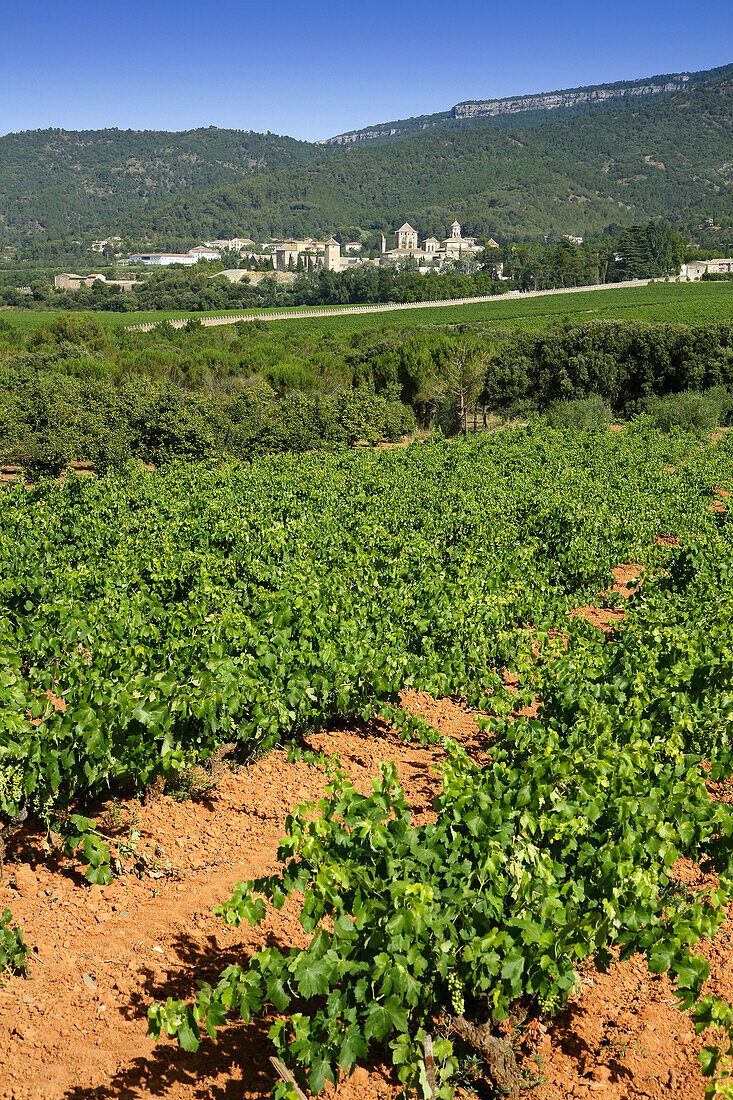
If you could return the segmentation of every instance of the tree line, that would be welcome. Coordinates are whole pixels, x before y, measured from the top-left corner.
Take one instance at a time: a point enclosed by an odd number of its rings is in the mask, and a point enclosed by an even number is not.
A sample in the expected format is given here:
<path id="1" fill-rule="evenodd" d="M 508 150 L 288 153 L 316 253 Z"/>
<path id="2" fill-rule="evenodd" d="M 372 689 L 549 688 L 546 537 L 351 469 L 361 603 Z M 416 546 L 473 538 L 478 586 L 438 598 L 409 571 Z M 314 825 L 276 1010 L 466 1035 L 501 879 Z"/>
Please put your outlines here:
<path id="1" fill-rule="evenodd" d="M 617 417 L 631 417 L 649 409 L 650 402 L 673 394 L 733 389 L 733 324 L 726 322 L 693 327 L 625 321 L 563 325 L 538 333 L 514 333 L 485 324 L 429 325 L 407 332 L 391 329 L 336 335 L 283 334 L 252 322 L 215 329 L 172 330 L 168 325 L 146 334 L 104 329 L 93 316 L 64 315 L 26 335 L 0 321 L 0 460 L 35 470 L 56 471 L 72 460 L 93 462 L 100 470 L 135 458 L 157 464 L 176 458 L 213 460 L 228 455 L 244 459 L 266 452 L 297 451 L 395 439 L 418 428 L 450 434 L 484 426 L 490 413 L 506 419 L 546 412 L 559 404 L 592 398 Z M 678 413 L 666 409 L 671 424 Z"/>

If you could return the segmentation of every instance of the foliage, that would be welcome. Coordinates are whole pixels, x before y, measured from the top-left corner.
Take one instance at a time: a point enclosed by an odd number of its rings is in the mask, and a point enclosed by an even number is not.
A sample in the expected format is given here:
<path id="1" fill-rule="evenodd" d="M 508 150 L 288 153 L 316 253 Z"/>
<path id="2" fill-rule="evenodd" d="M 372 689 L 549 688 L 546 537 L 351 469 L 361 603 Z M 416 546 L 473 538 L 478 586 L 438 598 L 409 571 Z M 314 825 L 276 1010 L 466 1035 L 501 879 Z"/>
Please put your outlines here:
<path id="1" fill-rule="evenodd" d="M 684 240 L 663 223 L 651 222 L 646 226 L 631 226 L 622 232 L 616 244 L 618 254 L 614 261 L 614 268 L 626 279 L 654 277 L 679 274 L 684 255 Z"/>
<path id="2" fill-rule="evenodd" d="M 277 1050 L 314 1093 L 350 1071 L 356 1059 L 386 1047 L 404 1085 L 427 1096 L 421 1037 L 458 1006 L 474 1019 L 502 1021 L 518 998 L 532 997 L 547 1014 L 563 1006 L 577 983 L 579 965 L 590 959 L 601 969 L 641 951 L 653 973 L 670 973 L 681 1009 L 690 1007 L 700 1030 L 712 1021 L 733 1031 L 731 1012 L 718 998 L 699 996 L 710 965 L 690 949 L 722 926 L 733 887 L 733 813 L 727 803 L 710 800 L 705 759 L 713 779 L 731 774 L 729 682 L 733 669 L 733 550 L 729 523 L 665 552 L 665 568 L 633 597 L 622 631 L 607 641 L 584 623 L 566 624 L 566 648 L 544 630 L 518 633 L 519 668 L 544 702 L 538 718 L 510 716 L 493 699 L 486 708 L 493 713 L 491 760 L 480 767 L 448 741 L 435 822 L 414 826 L 393 766 L 384 765 L 370 795 L 361 795 L 337 767 L 320 802 L 299 807 L 289 818 L 278 854 L 283 870 L 239 887 L 219 912 L 227 923 L 261 923 L 270 904 L 279 909 L 292 894 L 302 896 L 300 920 L 310 940 L 304 948 L 263 948 L 242 964 L 228 966 L 215 988 L 204 985 L 192 1006 L 173 1001 L 149 1009 L 150 1033 L 177 1035 L 185 1049 L 195 1049 L 205 1028 L 212 1036 L 231 1012 L 247 1020 L 271 1007 L 278 1015 L 269 1032 Z M 676 887 L 672 868 L 682 855 L 699 863 L 712 884 L 693 893 Z M 448 1096 L 455 1063 L 450 1045 L 442 1053 L 440 1095 Z M 721 466 L 731 478 L 730 447 Z M 706 1057 L 706 1070 L 715 1069 L 715 1051 Z M 705 460 L 692 458 L 699 475 Z M 639 436 L 630 446 L 640 457 Z"/>
<path id="3" fill-rule="evenodd" d="M 167 268 L 148 273 L 129 290 L 123 292 L 117 285 L 96 280 L 93 286 L 71 291 L 51 288 L 51 272 L 37 283 L 37 293 L 19 297 L 14 287 L 0 288 L 0 304 L 33 310 L 55 307 L 62 310 L 91 311 L 98 313 L 197 312 L 308 306 L 314 307 L 350 304 L 414 302 L 499 294 L 512 288 L 514 284 L 499 281 L 476 261 L 421 275 L 415 263 L 377 268 L 371 264 L 360 265 L 340 273 L 319 269 L 299 273 L 292 282 L 277 282 L 273 276 L 266 276 L 253 284 L 248 281 L 232 282 L 207 270 L 207 263 L 188 269 Z"/>
<path id="4" fill-rule="evenodd" d="M 688 390 L 700 390 L 733 386 L 733 328 L 727 320 L 720 323 L 690 327 L 669 324 L 653 325 L 637 322 L 591 322 L 576 326 L 561 326 L 543 333 L 520 333 L 501 344 L 491 364 L 482 398 L 489 406 L 511 412 L 517 409 L 546 408 L 554 403 L 596 395 L 617 414 L 629 416 L 645 408 L 649 399 Z"/>
<path id="5" fill-rule="evenodd" d="M 725 391 L 733 385 L 733 330 L 727 321 L 690 327 L 626 321 L 555 325 L 543 331 L 516 333 L 484 323 L 391 325 L 350 332 L 346 318 L 331 318 L 320 332 L 315 321 L 241 324 L 178 331 L 164 324 L 150 333 L 128 332 L 83 315 L 61 315 L 24 333 L 9 326 L 0 335 L 0 459 L 23 466 L 33 478 L 58 475 L 70 461 L 91 462 L 101 474 L 136 458 L 155 465 L 178 459 L 217 461 L 226 457 L 248 460 L 266 452 L 332 449 L 362 441 L 394 440 L 413 431 L 417 421 L 427 429 L 438 423 L 445 434 L 480 425 L 489 411 L 512 417 L 591 397 L 625 417 L 650 409 L 650 399 L 686 390 L 712 390 L 700 406 L 726 418 Z M 725 311 L 726 296 L 711 299 L 709 312 Z M 543 314 L 527 305 L 529 323 L 541 322 Z M 660 303 L 669 288 L 649 288 Z M 678 288 L 686 293 L 711 288 Z"/>
<path id="6" fill-rule="evenodd" d="M 650 399 L 645 406 L 652 424 L 661 431 L 669 431 L 675 428 L 697 432 L 701 437 L 725 422 L 733 409 L 733 392 L 724 385 L 700 392 L 690 390 Z"/>
<path id="7" fill-rule="evenodd" d="M 548 423 L 552 426 L 558 428 L 566 427 L 576 430 L 587 430 L 608 427 L 612 418 L 611 410 L 597 394 L 586 398 L 581 398 L 552 404 L 548 409 L 546 415 Z"/>
<path id="8" fill-rule="evenodd" d="M 412 685 L 437 695 L 458 694 L 480 706 L 504 696 L 496 669 L 515 665 L 518 622 L 560 627 L 571 607 L 591 601 L 618 560 L 643 560 L 659 529 L 711 531 L 717 522 L 701 489 L 716 484 L 689 464 L 676 482 L 664 470 L 691 446 L 684 433 L 664 440 L 646 428 L 616 436 L 558 433 L 540 425 L 462 443 L 433 441 L 391 451 L 260 457 L 247 466 L 194 467 L 179 462 L 156 472 L 132 467 L 104 478 L 7 486 L 0 496 L 0 645 L 3 661 L 0 757 L 10 780 L 0 789 L 2 813 L 12 819 L 24 804 L 47 820 L 127 782 L 142 787 L 161 776 L 174 778 L 199 759 L 207 760 L 221 741 L 235 741 L 245 755 L 346 714 L 371 715 Z M 81 818 L 65 827 L 82 851 L 86 834 Z"/>
<path id="9" fill-rule="evenodd" d="M 74 252 L 72 236 L 79 237 L 79 225 L 97 228 L 109 219 L 144 208 L 152 199 L 198 192 L 266 167 L 279 167 L 311 159 L 312 146 L 287 137 L 236 130 L 224 130 L 213 126 L 185 132 L 125 131 L 116 129 L 74 132 L 55 128 L 7 135 L 0 138 L 0 190 L 6 238 L 17 242 L 27 235 L 38 235 L 41 241 L 56 242 L 34 250 L 52 264 L 57 256 L 62 262 Z"/>
<path id="10" fill-rule="evenodd" d="M 151 1029 L 171 1031 L 192 1048 L 204 1026 L 215 1032 L 231 1008 L 247 1017 L 271 1004 L 283 1017 L 272 1032 L 279 1051 L 316 1090 L 372 1047 L 386 1045 L 406 1086 L 421 1087 L 423 1033 L 456 1004 L 476 1021 L 502 1017 L 519 996 L 532 996 L 546 1013 L 563 1005 L 585 958 L 607 966 L 611 952 L 645 952 L 652 970 L 672 972 L 683 1006 L 696 1003 L 707 965 L 689 949 L 722 921 L 731 883 L 731 808 L 708 797 L 703 757 L 714 779 L 731 774 L 729 682 L 733 673 L 733 550 L 728 517 L 708 509 L 713 488 L 733 485 L 733 448 L 728 440 L 700 450 L 695 435 L 660 436 L 645 422 L 622 433 L 566 432 L 536 425 L 452 444 L 436 439 L 398 451 L 285 455 L 212 470 L 180 463 L 158 472 L 132 468 L 104 479 L 10 487 L 0 495 L 0 597 L 2 814 L 12 819 L 24 805 L 63 834 L 99 884 L 110 880 L 110 835 L 76 809 L 117 787 L 177 776 L 233 741 L 244 756 L 351 714 L 404 720 L 397 701 L 406 687 L 463 698 L 490 716 L 492 759 L 480 768 L 449 744 L 435 821 L 414 825 L 393 771 L 386 767 L 370 795 L 360 795 L 336 768 L 323 802 L 294 812 L 281 851 L 283 873 L 240 888 L 222 913 L 232 922 L 259 917 L 294 891 L 301 893 L 308 946 L 287 952 L 269 948 L 229 970 L 192 1005 L 172 1002 L 151 1011 Z M 608 640 L 568 612 L 609 585 L 611 565 L 629 559 L 651 567 L 619 634 Z M 717 885 L 703 894 L 676 891 L 667 873 L 681 854 L 715 872 Z M 442 1095 L 449 1095 L 454 1054 L 447 1043 L 438 1052 Z M 515 717 L 516 706 L 538 694 L 544 702 L 539 718 Z M 503 687 L 502 668 L 521 677 L 519 700 Z M 660 531 L 681 538 L 679 547 L 656 547 Z M 702 1000 L 698 1020 L 714 1009 Z"/>
<path id="11" fill-rule="evenodd" d="M 19 974 L 26 978 L 30 977 L 28 957 L 30 950 L 25 942 L 22 928 L 11 924 L 13 918 L 10 910 L 6 907 L 0 915 L 0 976 L 7 971 L 11 974 Z M 4 984 L 0 980 L 0 987 Z"/>

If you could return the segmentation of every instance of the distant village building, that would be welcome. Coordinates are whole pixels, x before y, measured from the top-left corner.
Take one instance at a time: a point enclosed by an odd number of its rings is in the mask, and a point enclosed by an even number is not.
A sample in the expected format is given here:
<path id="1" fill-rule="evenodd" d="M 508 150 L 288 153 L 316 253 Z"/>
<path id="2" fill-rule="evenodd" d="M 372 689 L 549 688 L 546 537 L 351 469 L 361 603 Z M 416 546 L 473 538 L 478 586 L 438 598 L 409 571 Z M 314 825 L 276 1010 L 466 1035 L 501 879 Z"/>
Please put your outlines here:
<path id="1" fill-rule="evenodd" d="M 695 281 L 701 279 L 704 274 L 733 274 L 733 259 L 729 258 L 718 258 L 720 259 L 702 260 L 691 261 L 681 267 L 681 278 L 685 278 Z"/>
<path id="2" fill-rule="evenodd" d="M 92 274 L 87 276 L 83 276 L 71 273 L 63 273 L 54 277 L 54 284 L 55 288 L 76 291 L 82 287 L 91 288 L 96 280 L 106 281 L 102 274 Z"/>
<path id="3" fill-rule="evenodd" d="M 215 249 L 203 245 L 194 247 L 187 253 L 143 252 L 130 255 L 128 262 L 134 264 L 139 263 L 157 266 L 167 266 L 178 264 L 185 266 L 192 266 L 201 260 L 221 260 L 221 253 Z"/>
<path id="4" fill-rule="evenodd" d="M 286 270 L 297 266 L 298 257 L 305 249 L 301 247 L 305 242 L 291 240 L 283 242 L 276 247 L 275 252 L 275 267 L 279 270 Z"/>
<path id="5" fill-rule="evenodd" d="M 221 253 L 215 249 L 205 245 L 200 245 L 189 250 L 189 255 L 193 255 L 197 257 L 197 259 L 209 261 L 217 261 L 221 260 Z"/>
<path id="6" fill-rule="evenodd" d="M 339 271 L 363 262 L 372 262 L 358 256 L 341 256 L 341 245 L 332 238 L 325 242 L 320 242 L 310 238 L 302 240 L 290 240 L 278 243 L 274 242 L 263 247 L 274 250 L 274 267 L 279 271 L 291 270 L 297 267 L 300 257 L 305 267 L 325 266 L 329 270 Z"/>
<path id="7" fill-rule="evenodd" d="M 113 236 L 106 239 L 91 242 L 91 250 L 99 253 L 103 252 L 105 247 L 121 242 L 122 238 L 118 236 Z"/>
<path id="8" fill-rule="evenodd" d="M 129 258 L 129 263 L 134 264 L 142 264 L 158 266 L 167 266 L 177 264 L 185 266 L 192 266 L 198 262 L 198 257 L 190 254 L 174 253 L 146 252 L 131 254 Z"/>
<path id="9" fill-rule="evenodd" d="M 324 243 L 324 266 L 327 270 L 336 271 L 340 270 L 340 244 L 333 238 L 331 238 Z"/>
<path id="10" fill-rule="evenodd" d="M 333 238 L 324 243 L 324 253 L 323 266 L 328 270 L 337 272 L 341 272 L 355 266 L 369 263 L 378 264 L 379 260 L 372 260 L 366 257 L 341 254 L 341 245 Z"/>
<path id="11" fill-rule="evenodd" d="M 237 237 L 228 239 L 221 239 L 205 242 L 208 247 L 218 249 L 224 249 L 230 251 L 242 252 L 254 249 L 255 242 L 248 238 L 242 238 Z"/>
<path id="12" fill-rule="evenodd" d="M 410 226 L 409 223 L 404 223 L 402 227 L 396 231 L 395 235 L 396 239 L 395 246 L 397 250 L 414 251 L 418 249 L 418 236 L 417 231 Z"/>
<path id="13" fill-rule="evenodd" d="M 97 280 L 109 286 L 119 286 L 124 292 L 136 285 L 137 280 L 108 280 L 104 275 L 99 273 L 83 276 L 71 273 L 62 273 L 54 277 L 54 284 L 55 288 L 73 291 L 79 290 L 83 287 L 88 288 L 92 287 Z"/>
<path id="14" fill-rule="evenodd" d="M 450 234 L 441 243 L 434 237 L 425 238 L 421 247 L 418 242 L 418 233 L 408 222 L 404 223 L 395 233 L 395 246 L 391 249 L 387 248 L 386 238 L 383 233 L 380 238 L 380 261 L 382 265 L 392 263 L 405 258 L 413 258 L 419 263 L 439 263 L 449 260 L 455 260 L 467 255 L 472 255 L 483 250 L 474 237 L 462 237 L 461 224 L 455 220 L 450 227 Z"/>

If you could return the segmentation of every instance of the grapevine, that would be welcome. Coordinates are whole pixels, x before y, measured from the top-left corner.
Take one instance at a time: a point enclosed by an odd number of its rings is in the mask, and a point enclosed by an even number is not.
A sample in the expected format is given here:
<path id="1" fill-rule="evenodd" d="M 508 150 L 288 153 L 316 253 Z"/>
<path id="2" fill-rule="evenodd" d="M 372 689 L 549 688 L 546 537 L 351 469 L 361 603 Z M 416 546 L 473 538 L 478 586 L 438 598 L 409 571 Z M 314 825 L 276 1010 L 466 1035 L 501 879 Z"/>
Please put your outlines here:
<path id="1" fill-rule="evenodd" d="M 0 915 L 0 976 L 6 972 L 20 975 L 26 978 L 30 977 L 28 957 L 31 951 L 25 941 L 23 931 L 19 926 L 11 924 L 13 918 L 10 910 L 6 907 Z M 0 987 L 4 984 L 0 980 Z"/>
<path id="2" fill-rule="evenodd" d="M 334 760 L 323 800 L 294 809 L 280 848 L 282 873 L 238 886 L 219 914 L 227 923 L 258 922 L 292 895 L 303 896 L 301 919 L 310 940 L 303 949 L 265 949 L 226 970 L 191 1003 L 173 1001 L 150 1008 L 151 1033 L 175 1035 L 190 1050 L 232 1016 L 278 1013 L 270 1033 L 276 1052 L 314 1093 L 373 1051 L 387 1052 L 404 1087 L 425 1092 L 424 1036 L 433 1035 L 438 1095 L 451 1095 L 459 1041 L 443 1030 L 449 1017 L 484 1035 L 524 1000 L 549 1014 L 564 1006 L 588 961 L 602 968 L 640 951 L 653 971 L 672 975 L 680 1006 L 692 1010 L 699 1026 L 729 1027 L 724 1006 L 701 996 L 708 965 L 692 949 L 718 929 L 733 888 L 733 818 L 727 804 L 710 800 L 706 782 L 730 776 L 733 666 L 733 544 L 729 514 L 709 509 L 714 488 L 733 486 L 733 447 L 728 439 L 708 449 L 680 431 L 662 438 L 644 423 L 621 434 L 570 433 L 532 425 L 468 442 L 431 441 L 400 452 L 285 456 L 211 470 L 189 465 L 109 474 L 105 480 L 11 488 L 0 496 L 0 651 L 0 756 L 3 820 L 26 810 L 62 833 L 67 850 L 85 860 L 90 881 L 109 882 L 113 849 L 92 815 L 94 801 L 125 784 L 138 788 L 188 775 L 230 744 L 245 759 L 285 740 L 296 749 L 305 733 L 350 716 L 391 721 L 405 738 L 440 739 L 400 706 L 405 688 L 459 697 L 478 710 L 492 738 L 490 760 L 482 768 L 447 740 L 434 821 L 416 826 L 393 768 L 385 765 L 370 795 L 360 794 Z M 644 581 L 629 602 L 622 628 L 607 637 L 570 612 L 609 589 L 614 564 L 632 561 L 644 567 Z M 692 896 L 676 888 L 672 868 L 682 855 L 701 864 L 716 885 Z M 517 715 L 536 696 L 543 702 L 539 716 Z M 723 1054 L 710 1053 L 707 1071 L 726 1067 Z M 506 689 L 504 677 L 518 679 L 518 696 Z"/>

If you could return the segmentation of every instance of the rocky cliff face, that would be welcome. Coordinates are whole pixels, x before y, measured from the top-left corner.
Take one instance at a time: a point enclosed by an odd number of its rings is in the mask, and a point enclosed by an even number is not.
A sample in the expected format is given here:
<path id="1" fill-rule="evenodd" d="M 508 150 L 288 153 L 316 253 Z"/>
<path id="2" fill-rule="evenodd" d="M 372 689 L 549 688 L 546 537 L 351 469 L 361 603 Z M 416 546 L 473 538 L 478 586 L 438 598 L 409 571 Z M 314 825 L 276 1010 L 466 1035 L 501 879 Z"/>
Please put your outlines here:
<path id="1" fill-rule="evenodd" d="M 344 145 L 382 141 L 392 137 L 413 134 L 442 125 L 449 119 L 461 120 L 519 114 L 523 112 L 575 107 L 580 105 L 601 103 L 615 98 L 642 97 L 683 90 L 690 86 L 690 74 L 680 74 L 660 79 L 649 79 L 500 99 L 462 102 L 442 114 L 424 116 L 382 124 L 378 126 L 348 132 L 316 143 L 322 145 Z"/>
<path id="2" fill-rule="evenodd" d="M 544 93 L 513 98 L 459 103 L 451 111 L 452 118 L 467 119 L 478 117 L 490 117 L 536 110 L 549 110 L 603 102 L 610 99 L 636 96 L 640 97 L 683 90 L 689 83 L 689 75 L 682 74 L 663 83 L 639 82 L 560 92 Z"/>
<path id="3" fill-rule="evenodd" d="M 316 141 L 315 145 L 345 145 L 380 140 L 398 135 L 417 133 L 423 130 L 435 128 L 436 122 L 429 116 L 424 119 L 411 119 L 403 123 L 398 122 L 361 130 L 348 132 L 331 138 Z M 452 111 L 438 117 L 442 119 L 452 116 Z"/>

